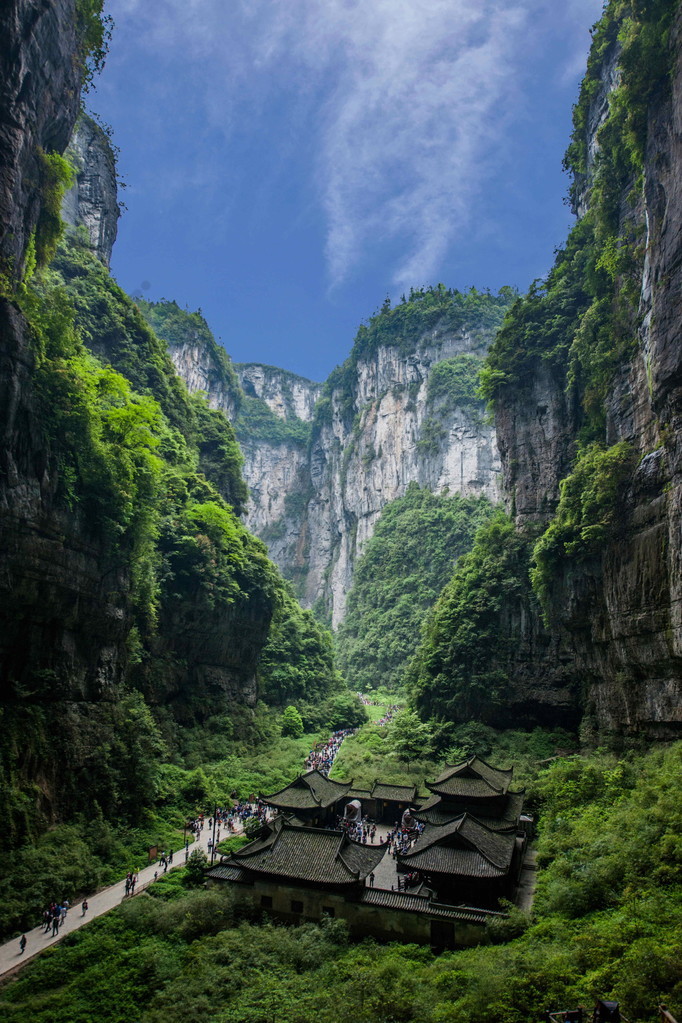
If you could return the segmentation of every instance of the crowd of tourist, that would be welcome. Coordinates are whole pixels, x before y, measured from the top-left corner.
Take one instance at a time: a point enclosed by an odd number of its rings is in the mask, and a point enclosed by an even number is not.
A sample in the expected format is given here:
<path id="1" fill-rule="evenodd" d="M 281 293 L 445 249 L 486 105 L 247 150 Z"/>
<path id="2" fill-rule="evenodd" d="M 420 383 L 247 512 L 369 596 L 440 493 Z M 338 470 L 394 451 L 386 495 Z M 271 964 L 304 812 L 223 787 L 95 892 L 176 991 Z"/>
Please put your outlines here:
<path id="1" fill-rule="evenodd" d="M 325 743 L 317 745 L 314 749 L 310 750 L 309 754 L 306 760 L 306 770 L 317 770 L 326 776 L 329 774 L 344 739 L 350 735 L 354 734 L 356 729 L 349 728 L 335 731 Z"/>
<path id="2" fill-rule="evenodd" d="M 400 855 L 407 853 L 424 829 L 424 824 L 413 820 L 409 828 L 404 826 L 397 822 L 395 826 L 389 833 L 387 837 L 388 850 L 395 860 Z"/>
<path id="3" fill-rule="evenodd" d="M 230 807 L 215 807 L 215 820 L 213 814 L 206 819 L 204 814 L 200 814 L 189 826 L 192 835 L 197 839 L 206 826 L 213 833 L 215 822 L 215 843 L 216 849 L 221 837 L 221 830 L 229 834 L 241 833 L 246 819 L 255 818 L 265 824 L 271 815 L 269 808 L 260 800 L 252 798 L 251 800 L 238 800 Z M 209 852 L 213 849 L 214 839 L 212 834 L 207 844 Z"/>
<path id="4" fill-rule="evenodd" d="M 363 844 L 374 844 L 376 839 L 377 829 L 376 824 L 369 817 L 365 816 L 360 821 L 352 820 L 346 817 L 340 817 L 337 826 L 345 831 L 350 839 Z M 380 845 L 381 839 L 378 840 Z"/>
<path id="5" fill-rule="evenodd" d="M 383 726 L 389 724 L 398 711 L 401 709 L 399 705 L 391 705 L 387 707 L 384 715 L 374 723 L 377 726 Z"/>

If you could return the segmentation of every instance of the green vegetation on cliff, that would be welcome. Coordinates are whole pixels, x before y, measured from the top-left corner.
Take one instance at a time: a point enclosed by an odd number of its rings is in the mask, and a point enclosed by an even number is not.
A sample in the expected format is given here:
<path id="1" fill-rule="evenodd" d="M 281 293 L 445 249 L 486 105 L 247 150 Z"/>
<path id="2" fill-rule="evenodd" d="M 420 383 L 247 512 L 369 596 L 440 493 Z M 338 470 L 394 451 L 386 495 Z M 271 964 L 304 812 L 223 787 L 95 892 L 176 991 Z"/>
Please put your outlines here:
<path id="1" fill-rule="evenodd" d="M 450 581 L 445 587 L 425 623 L 421 643 L 407 673 L 408 682 L 417 708 L 424 718 L 434 717 L 456 722 L 477 721 L 497 722 L 504 709 L 506 693 L 516 643 L 508 627 L 508 616 L 518 601 L 532 599 L 528 574 L 528 541 L 516 531 L 513 522 L 499 509 L 476 534 L 471 551 L 460 558 Z"/>
<path id="2" fill-rule="evenodd" d="M 547 615 L 561 607 L 561 586 L 567 574 L 600 573 L 600 558 L 628 525 L 617 513 L 636 463 L 627 445 L 607 430 L 607 406 L 615 382 L 638 348 L 639 307 L 644 261 L 643 185 L 649 126 L 656 112 L 669 100 L 674 48 L 671 44 L 671 25 L 678 4 L 669 0 L 608 0 L 594 33 L 587 71 L 574 112 L 574 129 L 564 166 L 573 176 L 571 200 L 580 217 L 545 281 L 534 282 L 527 295 L 514 302 L 492 346 L 481 376 L 483 394 L 504 412 L 523 403 L 525 393 L 537 383 L 539 391 L 564 391 L 567 425 L 573 440 L 573 468 L 561 484 L 556 516 L 534 547 L 531 579 Z M 608 111 L 593 136 L 596 111 L 604 100 Z"/>
<path id="3" fill-rule="evenodd" d="M 531 579 L 533 588 L 547 611 L 552 582 L 560 571 L 599 557 L 605 546 L 615 540 L 625 527 L 621 514 L 623 491 L 633 466 L 634 454 L 629 444 L 622 442 L 606 450 L 594 445 L 582 452 L 570 475 L 561 482 L 559 503 L 554 519 L 534 546 Z"/>
<path id="4" fill-rule="evenodd" d="M 427 405 L 430 409 L 436 404 L 441 409 L 453 410 L 459 408 L 472 412 L 483 411 L 483 402 L 479 394 L 479 379 L 483 361 L 483 357 L 470 353 L 462 353 L 454 357 L 435 364 L 432 368 L 427 382 Z"/>
<path id="5" fill-rule="evenodd" d="M 384 508 L 375 530 L 356 565 L 345 618 L 338 632 L 339 663 L 351 686 L 362 691 L 382 686 L 397 687 L 402 683 L 404 670 L 418 644 L 421 625 L 427 609 L 433 605 L 452 572 L 456 559 L 470 549 L 477 529 L 491 515 L 492 507 L 485 498 L 436 495 L 412 482 L 405 496 L 392 502 Z"/>
<path id="6" fill-rule="evenodd" d="M 629 1019 L 654 1023 L 657 1003 L 664 1001 L 678 1018 L 682 1009 L 682 858 L 679 836 L 682 825 L 682 746 L 619 760 L 607 754 L 561 759 L 536 776 L 530 796 L 540 808 L 538 893 L 532 922 L 516 911 L 504 926 L 490 929 L 490 945 L 436 955 L 416 945 L 363 943 L 349 946 L 340 922 L 284 927 L 254 920 L 248 907 L 222 890 L 191 891 L 179 876 L 172 877 L 71 936 L 26 967 L 0 994 L 0 1010 L 7 1023 L 64 1023 L 165 1023 L 169 1018 L 216 1020 L 225 1023 L 396 1023 L 479 1023 L 483 1019 L 517 1023 L 538 1019 L 545 1010 L 590 1006 L 595 995 L 618 1000 Z"/>
<path id="7" fill-rule="evenodd" d="M 513 305 L 491 349 L 482 376 L 484 396 L 495 402 L 528 386 L 545 363 L 568 389 L 581 411 L 582 440 L 604 442 L 604 400 L 615 371 L 636 345 L 638 297 L 643 258 L 642 231 L 633 214 L 641 191 L 649 112 L 653 103 L 662 104 L 669 94 L 673 53 L 668 35 L 676 4 L 666 0 L 608 0 L 603 16 L 595 29 L 587 73 L 574 112 L 574 131 L 564 164 L 574 179 L 571 194 L 574 205 L 584 200 L 588 205 L 545 281 L 534 283 L 528 294 Z M 608 115 L 596 133 L 598 148 L 590 166 L 588 124 L 591 104 L 605 85 L 603 80 L 605 64 L 615 57 L 620 73 L 618 84 L 608 93 Z"/>
<path id="8" fill-rule="evenodd" d="M 428 339 L 428 334 L 462 333 L 470 336 L 473 349 L 483 350 L 502 322 L 505 313 L 516 296 L 513 289 L 504 286 L 497 294 L 472 288 L 465 292 L 446 288 L 441 284 L 433 287 L 414 289 L 392 309 L 388 298 L 380 310 L 358 329 L 349 358 L 332 372 L 325 383 L 321 399 L 317 403 L 313 427 L 313 432 L 329 419 L 331 412 L 331 394 L 339 392 L 342 416 L 352 419 L 354 412 L 354 388 L 357 382 L 357 367 L 359 362 L 371 359 L 381 347 L 397 348 L 401 356 L 411 354 L 422 338 Z"/>
<path id="9" fill-rule="evenodd" d="M 237 517 L 247 493 L 240 474 L 241 458 L 230 423 L 199 396 L 190 397 L 175 374 L 164 345 L 77 234 L 61 247 L 53 264 L 22 287 L 22 308 L 30 326 L 34 359 L 31 399 L 42 435 L 31 439 L 43 462 L 42 524 L 64 536 L 64 562 L 68 567 L 74 546 L 85 554 L 77 563 L 90 587 L 78 601 L 77 580 L 67 579 L 68 607 L 61 606 L 61 565 L 55 566 L 56 591 L 50 613 L 55 642 L 27 641 L 26 631 L 40 622 L 32 579 L 16 578 L 14 606 L 4 611 L 5 648 L 9 670 L 3 681 L 0 824 L 14 855 L 6 874 L 15 914 L 1 926 L 30 923 L 52 884 L 80 894 L 126 866 L 125 856 L 139 855 L 145 836 L 166 834 L 188 812 L 238 788 L 243 796 L 238 759 L 247 751 L 274 750 L 280 740 L 276 712 L 253 712 L 259 671 L 267 697 L 329 707 L 318 723 L 353 721 L 355 712 L 334 668 L 330 638 L 309 613 L 300 609 L 260 541 L 248 533 Z M 60 849 L 73 869 L 56 880 L 53 854 L 42 860 L 32 850 Z M 91 816 L 101 817 L 106 837 L 88 852 Z M 297 748 L 275 781 L 287 780 L 301 764 L 303 751 Z M 28 889 L 22 863 L 29 858 L 36 872 Z M 46 829 L 61 821 L 67 830 L 45 837 Z"/>
<path id="10" fill-rule="evenodd" d="M 263 399 L 254 396 L 244 395 L 241 400 L 239 415 L 235 425 L 237 435 L 242 442 L 256 442 L 263 441 L 274 444 L 292 444 L 305 447 L 309 440 L 311 429 L 310 424 L 294 416 L 284 419 L 275 414 Z"/>
<path id="11" fill-rule="evenodd" d="M 316 619 L 310 611 L 300 607 L 289 584 L 285 582 L 260 663 L 263 699 L 281 707 L 292 701 L 318 702 L 333 691 L 342 688 L 343 683 L 335 669 L 331 634 Z"/>

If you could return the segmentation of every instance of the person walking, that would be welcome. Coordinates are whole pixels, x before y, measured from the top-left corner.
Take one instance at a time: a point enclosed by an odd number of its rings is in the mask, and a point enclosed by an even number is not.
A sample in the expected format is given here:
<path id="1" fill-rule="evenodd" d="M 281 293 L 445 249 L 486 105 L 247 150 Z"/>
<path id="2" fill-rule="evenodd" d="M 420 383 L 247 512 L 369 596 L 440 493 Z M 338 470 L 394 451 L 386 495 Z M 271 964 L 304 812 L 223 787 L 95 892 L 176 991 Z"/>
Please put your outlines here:
<path id="1" fill-rule="evenodd" d="M 84 899 L 81 906 L 82 912 L 82 916 L 86 916 L 85 915 L 88 909 L 88 904 L 87 899 Z"/>
<path id="2" fill-rule="evenodd" d="M 20 954 L 24 953 L 27 943 L 27 938 L 25 934 L 22 934 L 19 944 L 20 946 Z"/>

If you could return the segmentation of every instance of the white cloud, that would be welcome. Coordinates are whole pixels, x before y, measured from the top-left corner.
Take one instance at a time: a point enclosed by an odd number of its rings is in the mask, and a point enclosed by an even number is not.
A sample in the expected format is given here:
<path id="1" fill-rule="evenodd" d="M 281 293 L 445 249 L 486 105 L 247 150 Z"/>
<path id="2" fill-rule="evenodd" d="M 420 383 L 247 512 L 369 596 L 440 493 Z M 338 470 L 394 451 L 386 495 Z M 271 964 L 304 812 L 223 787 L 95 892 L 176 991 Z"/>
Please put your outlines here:
<path id="1" fill-rule="evenodd" d="M 292 117 L 312 136 L 311 178 L 326 219 L 326 258 L 332 286 L 361 270 L 365 252 L 388 241 L 402 253 L 392 271 L 396 289 L 431 280 L 448 248 L 469 229 L 478 198 L 504 143 L 534 47 L 561 33 L 565 42 L 558 78 L 572 79 L 585 58 L 588 25 L 599 16 L 601 0 L 565 0 L 558 9 L 555 0 L 153 0 L 111 0 L 109 8 L 128 44 L 155 49 L 204 85 L 206 123 L 229 134 L 249 116 L 258 130 L 258 112 L 282 91 L 291 96 Z"/>

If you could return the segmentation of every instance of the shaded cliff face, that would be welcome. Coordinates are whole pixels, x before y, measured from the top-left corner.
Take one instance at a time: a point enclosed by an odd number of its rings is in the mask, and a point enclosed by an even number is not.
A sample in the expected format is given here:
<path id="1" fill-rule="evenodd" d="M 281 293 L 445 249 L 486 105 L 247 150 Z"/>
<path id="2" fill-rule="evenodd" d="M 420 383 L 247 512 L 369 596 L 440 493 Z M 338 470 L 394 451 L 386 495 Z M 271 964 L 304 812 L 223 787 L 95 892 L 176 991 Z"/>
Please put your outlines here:
<path id="1" fill-rule="evenodd" d="M 61 153 L 66 148 L 80 104 L 80 67 L 75 27 L 75 0 L 60 0 L 47 4 L 40 0 L 6 0 L 0 11 L 0 154 L 0 274 L 14 281 L 21 275 L 27 244 L 39 217 L 41 174 L 40 151 Z"/>
<path id="2" fill-rule="evenodd" d="M 25 681 L 27 672 L 43 671 L 45 682 L 39 696 L 56 697 L 51 682 L 65 667 L 76 681 L 73 697 L 106 692 L 119 676 L 117 648 L 125 629 L 125 614 L 115 595 L 121 587 L 121 574 L 115 572 L 105 580 L 100 551 L 76 516 L 55 511 L 56 467 L 52 464 L 33 384 L 35 357 L 27 323 L 15 304 L 3 300 L 0 309 L 0 432 L 0 520 L 4 549 L 9 553 L 0 581 L 0 604 L 5 623 L 2 633 L 2 676 L 6 697 L 11 697 L 13 679 Z M 0 18 L 0 35 L 3 40 L 0 56 L 0 257 L 11 274 L 22 266 L 24 253 L 40 212 L 38 151 L 65 149 L 78 111 L 80 87 L 73 1 L 69 0 L 48 4 L 17 1 L 4 6 Z"/>
<path id="3" fill-rule="evenodd" d="M 375 339 L 385 329 L 386 341 L 357 342 L 350 359 L 322 386 L 281 370 L 256 364 L 235 365 L 242 391 L 235 427 L 245 457 L 244 474 L 251 494 L 245 524 L 267 542 L 271 556 L 296 587 L 303 604 L 315 606 L 336 626 L 342 619 L 357 557 L 372 533 L 383 507 L 406 492 L 411 481 L 436 493 L 447 492 L 498 500 L 499 459 L 493 430 L 475 393 L 477 370 L 512 295 L 481 296 L 483 311 L 460 312 L 457 302 L 466 305 L 464 297 L 436 290 L 412 298 L 404 310 L 385 310 L 371 321 L 368 336 Z M 174 365 L 190 389 L 206 389 L 210 404 L 231 415 L 235 399 L 226 400 L 214 353 L 190 338 L 170 346 Z M 399 327 L 390 326 L 400 316 L 410 325 Z"/>
<path id="4" fill-rule="evenodd" d="M 69 144 L 67 156 L 75 171 L 75 179 L 72 188 L 67 191 L 62 206 L 62 218 L 70 227 L 83 227 L 97 256 L 108 267 L 117 233 L 117 224 L 120 213 L 118 203 L 115 159 L 108 139 L 103 130 L 87 115 L 81 114 Z"/>
<path id="5" fill-rule="evenodd" d="M 586 430 L 604 450 L 624 441 L 631 452 L 630 469 L 604 541 L 587 555 L 562 553 L 547 599 L 552 643 L 571 667 L 576 686 L 582 689 L 587 722 L 600 731 L 673 735 L 682 727 L 682 542 L 681 538 L 682 478 L 682 350 L 680 343 L 682 271 L 682 67 L 680 63 L 681 23 L 678 14 L 667 37 L 664 30 L 674 5 L 658 5 L 658 15 L 645 26 L 652 33 L 660 32 L 654 58 L 628 53 L 623 87 L 620 46 L 612 41 L 592 70 L 592 101 L 578 110 L 579 145 L 585 148 L 574 197 L 579 213 L 597 224 L 596 243 L 604 251 L 606 228 L 621 239 L 615 278 L 608 337 L 617 357 L 606 351 L 613 367 L 598 378 L 581 368 L 580 332 L 585 330 L 585 316 L 576 320 L 576 338 L 568 358 L 535 360 L 522 392 L 504 388 L 498 395 L 496 419 L 505 488 L 519 528 L 533 532 L 547 525 L 560 503 L 559 481 L 567 477 L 584 447 Z M 642 137 L 642 183 L 638 181 L 636 158 L 628 172 L 628 145 L 613 97 L 613 89 Z M 605 193 L 604 172 L 617 162 L 621 169 L 617 197 Z M 583 493 L 584 528 L 601 528 L 599 512 L 591 511 Z M 617 25 L 607 12 L 602 40 L 616 39 Z M 672 56 L 672 76 L 656 65 Z M 600 421 L 594 412 L 598 392 Z M 610 202 L 610 224 L 604 210 Z M 568 490 L 562 501 L 568 509 Z"/>
<path id="6" fill-rule="evenodd" d="M 105 137 L 87 120 L 75 133 L 78 185 L 69 200 L 75 227 L 48 270 L 14 289 L 31 237 L 47 207 L 57 236 L 59 191 L 39 176 L 47 168 L 64 169 L 55 155 L 66 148 L 77 115 L 84 49 L 76 34 L 74 0 L 6 3 L 0 15 L 0 256 L 3 272 L 0 296 L 0 679 L 3 724 L 0 740 L 0 823 L 11 845 L 75 811 L 91 811 L 94 800 L 111 817 L 139 815 L 154 797 L 153 784 L 133 806 L 115 781 L 115 760 L 125 750 L 133 765 L 148 739 L 154 744 L 155 727 L 140 693 L 172 726 L 256 703 L 256 668 L 282 584 L 261 543 L 247 534 L 223 498 L 238 506 L 244 494 L 240 455 L 230 424 L 188 394 L 162 344 L 104 266 L 116 231 L 115 173 Z M 85 27 L 97 38 L 97 4 L 87 7 Z"/>

